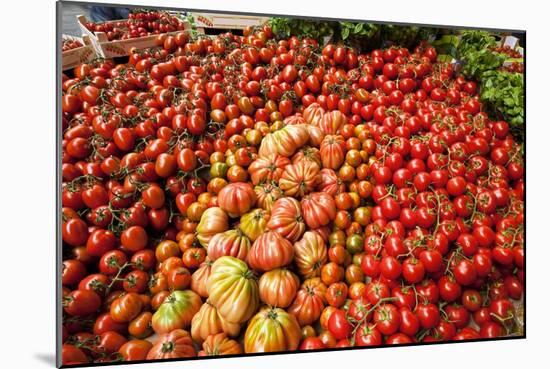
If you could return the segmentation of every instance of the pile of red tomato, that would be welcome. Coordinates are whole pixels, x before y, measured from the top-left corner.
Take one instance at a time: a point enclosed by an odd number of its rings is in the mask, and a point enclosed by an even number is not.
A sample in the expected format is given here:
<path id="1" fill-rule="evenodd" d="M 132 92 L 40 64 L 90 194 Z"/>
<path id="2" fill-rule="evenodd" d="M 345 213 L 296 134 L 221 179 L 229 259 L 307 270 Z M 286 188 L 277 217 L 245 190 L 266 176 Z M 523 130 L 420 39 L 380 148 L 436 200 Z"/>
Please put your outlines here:
<path id="1" fill-rule="evenodd" d="M 478 97 L 476 84 L 456 74 L 452 65 L 438 62 L 435 48 L 423 43 L 412 50 L 396 47 L 360 54 L 351 48 L 330 44 L 322 48 L 312 39 L 275 40 L 268 26 L 239 36 L 227 34 L 190 40 L 185 33 L 158 36 L 158 47 L 134 51 L 125 65 L 106 61 L 80 65 L 63 78 L 62 236 L 63 242 L 63 360 L 64 364 L 158 359 L 475 339 L 522 335 L 524 268 L 524 165 L 522 147 L 512 138 L 507 122 L 489 120 Z"/>
<path id="2" fill-rule="evenodd" d="M 63 39 L 62 42 L 62 50 L 63 52 L 66 51 L 80 47 L 84 46 L 81 41 L 74 39 Z"/>
<path id="3" fill-rule="evenodd" d="M 136 10 L 129 13 L 128 19 L 101 23 L 89 22 L 86 23 L 86 28 L 92 32 L 105 32 L 109 41 L 116 40 L 122 40 L 176 31 L 185 29 L 185 22 L 167 12 L 155 11 Z"/>

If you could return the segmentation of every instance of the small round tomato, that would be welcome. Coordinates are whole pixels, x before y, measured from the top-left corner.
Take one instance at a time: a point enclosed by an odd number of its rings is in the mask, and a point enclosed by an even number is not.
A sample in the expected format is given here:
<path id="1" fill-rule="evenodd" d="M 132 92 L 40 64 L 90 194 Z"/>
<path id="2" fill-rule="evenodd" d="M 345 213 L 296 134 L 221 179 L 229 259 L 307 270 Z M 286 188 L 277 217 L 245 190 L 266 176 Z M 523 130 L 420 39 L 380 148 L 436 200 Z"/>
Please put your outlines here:
<path id="1" fill-rule="evenodd" d="M 346 314 L 343 310 L 338 309 L 333 312 L 329 318 L 328 323 L 328 328 L 330 332 L 331 332 L 335 339 L 340 340 L 347 338 L 351 334 L 352 326 L 347 319 Z"/>
<path id="2" fill-rule="evenodd" d="M 92 291 L 84 290 L 76 290 L 71 292 L 63 298 L 63 304 L 65 312 L 70 315 L 77 316 L 84 316 L 89 315 L 96 312 L 99 308 L 101 304 L 101 299 L 98 294 Z"/>

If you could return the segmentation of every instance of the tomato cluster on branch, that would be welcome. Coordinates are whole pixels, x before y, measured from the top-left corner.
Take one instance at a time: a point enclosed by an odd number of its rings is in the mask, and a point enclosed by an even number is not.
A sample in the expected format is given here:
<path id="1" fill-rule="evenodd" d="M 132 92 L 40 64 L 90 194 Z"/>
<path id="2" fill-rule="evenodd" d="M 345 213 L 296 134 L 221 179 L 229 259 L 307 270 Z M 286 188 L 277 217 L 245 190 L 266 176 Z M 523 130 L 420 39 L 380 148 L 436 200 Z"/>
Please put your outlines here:
<path id="1" fill-rule="evenodd" d="M 86 22 L 86 28 L 92 32 L 105 32 L 109 41 L 118 40 L 122 40 L 170 32 L 180 31 L 185 29 L 185 23 L 177 17 L 167 12 L 157 11 L 136 10 L 129 13 L 128 19 L 108 22 Z"/>

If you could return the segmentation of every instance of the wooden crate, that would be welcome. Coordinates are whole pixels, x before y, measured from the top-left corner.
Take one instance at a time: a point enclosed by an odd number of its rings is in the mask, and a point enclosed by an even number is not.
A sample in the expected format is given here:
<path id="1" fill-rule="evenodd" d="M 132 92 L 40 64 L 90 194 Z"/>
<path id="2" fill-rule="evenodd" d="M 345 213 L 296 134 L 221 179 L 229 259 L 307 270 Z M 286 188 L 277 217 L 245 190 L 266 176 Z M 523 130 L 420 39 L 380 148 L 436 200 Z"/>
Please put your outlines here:
<path id="1" fill-rule="evenodd" d="M 89 36 L 82 36 L 81 42 L 85 45 L 80 47 L 63 52 L 62 53 L 62 69 L 63 71 L 74 68 L 80 64 L 88 62 L 96 58 L 97 54 L 95 49 L 91 43 Z"/>
<path id="2" fill-rule="evenodd" d="M 88 21 L 85 16 L 79 15 L 77 18 L 78 23 L 83 33 L 89 37 L 98 55 L 105 58 L 110 58 L 130 55 L 130 50 L 134 48 L 142 49 L 155 46 L 155 41 L 158 35 L 152 35 L 141 37 L 122 40 L 115 40 L 109 41 L 105 32 L 100 32 L 94 33 L 87 29 L 85 25 Z M 188 22 L 185 22 L 185 30 L 189 30 L 191 27 Z M 180 31 L 165 33 L 169 35 L 174 35 Z M 104 22 L 107 23 L 113 23 L 118 21 Z"/>
<path id="3" fill-rule="evenodd" d="M 261 26 L 269 19 L 268 17 L 237 15 L 221 14 L 210 13 L 190 13 L 193 17 L 195 21 L 195 25 L 198 31 L 204 33 L 204 30 L 208 28 L 222 29 L 233 30 L 231 29 L 241 30 L 249 26 Z"/>

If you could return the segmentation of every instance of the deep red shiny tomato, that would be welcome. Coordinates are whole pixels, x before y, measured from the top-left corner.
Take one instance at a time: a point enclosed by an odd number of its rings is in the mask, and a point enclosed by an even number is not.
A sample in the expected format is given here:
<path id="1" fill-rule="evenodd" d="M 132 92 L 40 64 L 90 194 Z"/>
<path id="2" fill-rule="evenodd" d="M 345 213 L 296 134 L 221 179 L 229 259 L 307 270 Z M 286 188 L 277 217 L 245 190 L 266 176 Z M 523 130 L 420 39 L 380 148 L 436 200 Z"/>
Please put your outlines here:
<path id="1" fill-rule="evenodd" d="M 390 335 L 394 333 L 399 329 L 401 322 L 401 317 L 399 311 L 395 305 L 386 303 L 387 304 L 381 304 L 374 312 L 373 317 L 373 321 L 380 332 L 385 335 Z"/>
<path id="2" fill-rule="evenodd" d="M 337 340 L 344 339 L 350 336 L 352 330 L 352 326 L 347 319 L 346 314 L 343 310 L 338 309 L 333 312 L 329 318 L 328 323 L 328 329 Z"/>
<path id="3" fill-rule="evenodd" d="M 96 312 L 99 308 L 101 304 L 101 299 L 98 294 L 92 291 L 84 290 L 76 290 L 73 291 L 63 298 L 63 302 L 64 310 L 67 314 L 74 316 L 84 316 L 89 315 Z"/>
<path id="4" fill-rule="evenodd" d="M 306 337 L 301 343 L 299 349 L 302 350 L 313 350 L 322 349 L 326 347 L 322 340 L 320 338 L 316 337 Z"/>
<path id="5" fill-rule="evenodd" d="M 428 329 L 436 327 L 440 321 L 440 317 L 439 310 L 435 304 L 429 303 L 425 304 L 423 303 L 418 305 L 415 312 L 418 318 L 420 325 L 423 329 Z"/>
<path id="6" fill-rule="evenodd" d="M 100 257 L 106 252 L 111 250 L 115 248 L 117 241 L 116 237 L 112 231 L 101 229 L 97 229 L 92 232 L 88 238 L 86 245 L 87 252 L 92 256 Z"/>
<path id="7" fill-rule="evenodd" d="M 382 345 L 383 341 L 382 335 L 378 329 L 375 324 L 362 324 L 357 330 L 355 336 L 355 342 L 357 346 L 377 346 Z"/>

